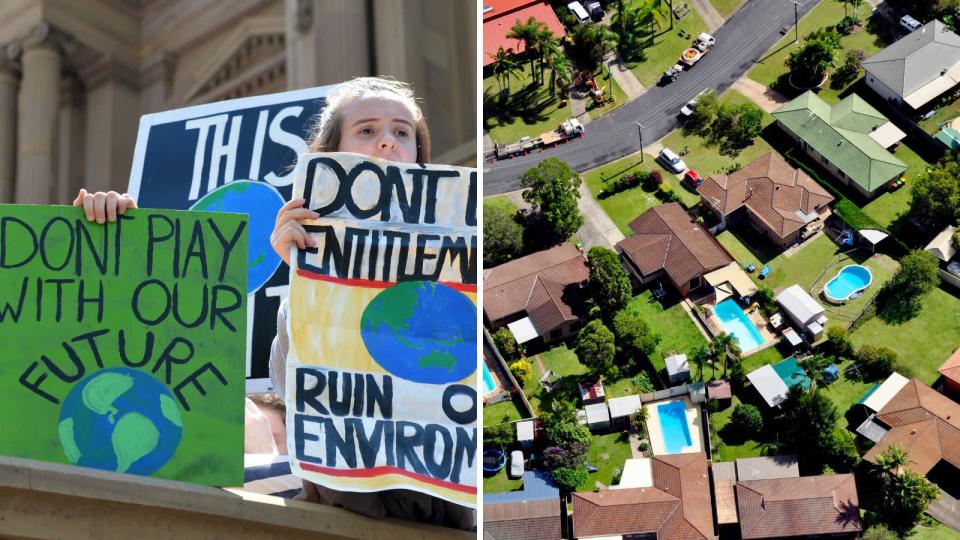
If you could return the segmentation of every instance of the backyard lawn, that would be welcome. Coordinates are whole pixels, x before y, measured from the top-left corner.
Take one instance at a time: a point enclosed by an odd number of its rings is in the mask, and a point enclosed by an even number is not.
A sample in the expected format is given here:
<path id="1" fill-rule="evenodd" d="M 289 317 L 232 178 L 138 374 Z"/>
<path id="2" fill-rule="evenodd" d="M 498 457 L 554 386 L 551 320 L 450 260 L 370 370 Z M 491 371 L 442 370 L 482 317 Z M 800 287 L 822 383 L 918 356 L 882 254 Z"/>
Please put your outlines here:
<path id="1" fill-rule="evenodd" d="M 908 540 L 957 540 L 957 532 L 950 528 L 940 524 L 931 527 L 923 526 L 916 527 L 914 531 L 908 538 Z"/>
<path id="2" fill-rule="evenodd" d="M 904 174 L 907 184 L 896 191 L 883 193 L 873 200 L 862 206 L 863 211 L 883 227 L 889 227 L 902 215 L 909 211 L 910 203 L 910 193 L 914 180 L 927 171 L 928 163 L 905 144 L 900 144 L 897 149 L 893 152 L 895 156 L 907 164 L 908 168 Z"/>
<path id="3" fill-rule="evenodd" d="M 612 484 L 616 469 L 623 467 L 626 459 L 630 459 L 632 455 L 627 435 L 619 432 L 593 437 L 587 459 L 587 463 L 598 468 L 597 472 L 589 474 L 586 482 L 578 487 L 578 491 L 591 491 L 595 489 L 597 481 L 607 487 Z"/>
<path id="4" fill-rule="evenodd" d="M 538 357 L 545 370 L 550 370 L 562 378 L 554 393 L 556 397 L 560 397 L 571 401 L 579 406 L 579 394 L 577 388 L 580 377 L 590 371 L 587 367 L 580 363 L 574 351 L 565 344 L 561 344 L 528 359 L 535 365 L 530 377 L 524 382 L 524 390 L 536 414 L 540 414 L 541 404 L 547 393 L 539 384 L 542 373 L 537 365 Z"/>
<path id="5" fill-rule="evenodd" d="M 778 79 L 785 76 L 788 71 L 785 61 L 796 47 L 795 32 L 792 30 L 781 38 L 747 75 L 751 79 L 767 86 L 776 87 L 790 96 L 799 95 L 800 91 L 789 89 L 785 80 L 778 84 Z M 815 7 L 800 20 L 799 33 L 801 41 L 813 31 L 836 25 L 844 17 L 844 3 L 833 0 L 825 0 Z M 874 25 L 867 24 L 864 28 L 850 35 L 842 37 L 841 43 L 844 50 L 863 50 L 867 58 L 887 46 L 884 39 L 872 33 L 875 28 L 881 28 L 882 24 L 874 23 Z M 821 97 L 833 102 L 829 97 L 840 95 L 847 87 L 835 89 L 830 87 L 829 81 L 820 92 Z M 865 1 L 859 8 L 861 19 L 865 20 L 870 13 L 871 7 Z M 842 61 L 845 53 L 841 52 L 836 55 Z"/>
<path id="6" fill-rule="evenodd" d="M 484 426 L 491 426 L 503 423 L 510 422 L 522 419 L 522 416 L 517 406 L 510 400 L 506 400 L 490 405 L 483 406 L 483 418 Z"/>
<path id="7" fill-rule="evenodd" d="M 494 77 L 485 78 L 483 82 L 484 118 L 484 127 L 495 143 L 503 144 L 516 141 L 525 136 L 538 137 L 541 133 L 554 129 L 562 122 L 571 118 L 572 114 L 569 103 L 560 108 L 558 98 L 550 91 L 550 69 L 545 69 L 543 85 L 532 85 L 529 63 L 525 63 L 519 77 L 511 78 L 508 96 L 505 103 L 500 100 L 499 87 Z"/>
<path id="8" fill-rule="evenodd" d="M 936 288 L 923 300 L 923 309 L 917 317 L 900 325 L 892 325 L 885 322 L 879 317 L 875 317 L 865 323 L 852 333 L 853 342 L 858 346 L 865 344 L 888 347 L 897 352 L 901 360 L 913 370 L 913 375 L 926 384 L 933 384 L 938 377 L 937 370 L 960 344 L 960 298 L 941 288 Z"/>
<path id="9" fill-rule="evenodd" d="M 681 151 L 686 146 L 690 152 L 682 158 L 689 168 L 696 171 L 705 179 L 710 176 L 722 172 L 738 162 L 742 166 L 749 164 L 773 149 L 762 137 L 757 137 L 751 145 L 741 150 L 738 156 L 732 157 L 722 155 L 718 144 L 711 144 L 705 139 L 698 135 L 684 135 L 682 128 L 673 132 L 662 141 L 664 147 L 668 147 L 677 152 Z M 720 104 L 735 105 L 747 103 L 752 103 L 751 99 L 732 89 L 719 98 Z M 764 111 L 762 124 L 764 128 L 774 122 L 774 118 Z"/>
<path id="10" fill-rule="evenodd" d="M 839 417 L 839 421 L 842 425 L 845 421 L 844 415 L 866 392 L 875 383 L 871 382 L 864 382 L 854 379 L 848 379 L 844 374 L 844 370 L 852 364 L 852 361 L 848 361 L 839 365 L 840 376 L 839 379 L 826 386 L 821 387 L 823 391 L 836 406 Z M 846 429 L 853 431 L 859 426 L 856 425 L 845 425 Z"/>
<path id="11" fill-rule="evenodd" d="M 662 28 L 654 28 L 653 43 L 644 49 L 646 59 L 627 63 L 627 65 L 642 84 L 647 87 L 654 85 L 666 69 L 677 63 L 683 50 L 690 47 L 695 36 L 707 31 L 707 27 L 694 8 L 680 22 L 674 19 L 672 30 L 669 24 L 669 8 L 666 2 L 660 2 L 658 19 L 663 24 Z M 650 0 L 634 0 L 630 6 L 645 4 Z"/>
<path id="12" fill-rule="evenodd" d="M 647 192 L 642 187 L 638 186 L 605 198 L 599 198 L 600 192 L 612 184 L 613 180 L 627 173 L 634 173 L 645 170 L 650 170 L 653 165 L 653 158 L 647 156 L 641 165 L 639 155 L 633 155 L 616 161 L 590 171 L 582 175 L 590 192 L 611 219 L 625 235 L 633 234 L 627 225 L 645 210 L 660 203 L 653 192 Z"/>
<path id="13" fill-rule="evenodd" d="M 733 434 L 729 428 L 725 430 L 724 427 L 729 425 L 731 416 L 736 406 L 742 402 L 737 396 L 733 396 L 732 404 L 725 409 L 710 414 L 710 429 L 712 439 L 711 443 L 716 450 L 713 454 L 713 461 L 733 461 L 740 458 L 765 456 L 768 449 L 773 447 L 772 442 L 766 442 L 743 438 Z M 751 388 L 746 391 L 753 391 Z"/>
<path id="14" fill-rule="evenodd" d="M 493 476 L 484 476 L 483 481 L 483 489 L 485 493 L 493 493 L 513 491 L 522 489 L 523 485 L 522 479 L 513 480 L 508 478 L 507 471 L 509 468 L 509 458 L 507 465 Z"/>
<path id="15" fill-rule="evenodd" d="M 647 290 L 633 298 L 626 308 L 641 315 L 648 323 L 654 332 L 660 335 L 661 341 L 651 358 L 651 362 L 656 370 L 665 376 L 665 363 L 664 358 L 675 352 L 690 355 L 693 350 L 700 346 L 705 346 L 707 342 L 687 313 L 678 302 L 665 308 L 661 303 L 653 298 L 651 292 Z"/>

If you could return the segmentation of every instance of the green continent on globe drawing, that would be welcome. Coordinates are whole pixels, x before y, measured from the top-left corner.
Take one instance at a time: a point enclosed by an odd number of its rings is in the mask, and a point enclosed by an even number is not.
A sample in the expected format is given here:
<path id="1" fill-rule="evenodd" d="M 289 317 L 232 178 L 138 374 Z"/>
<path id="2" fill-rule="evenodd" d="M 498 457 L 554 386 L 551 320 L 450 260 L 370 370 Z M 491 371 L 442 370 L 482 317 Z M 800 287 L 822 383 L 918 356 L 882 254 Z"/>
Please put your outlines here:
<path id="1" fill-rule="evenodd" d="M 444 368 L 448 371 L 452 371 L 456 366 L 456 357 L 447 351 L 439 350 L 435 350 L 419 358 L 419 363 L 421 367 L 428 367 L 435 366 Z"/>

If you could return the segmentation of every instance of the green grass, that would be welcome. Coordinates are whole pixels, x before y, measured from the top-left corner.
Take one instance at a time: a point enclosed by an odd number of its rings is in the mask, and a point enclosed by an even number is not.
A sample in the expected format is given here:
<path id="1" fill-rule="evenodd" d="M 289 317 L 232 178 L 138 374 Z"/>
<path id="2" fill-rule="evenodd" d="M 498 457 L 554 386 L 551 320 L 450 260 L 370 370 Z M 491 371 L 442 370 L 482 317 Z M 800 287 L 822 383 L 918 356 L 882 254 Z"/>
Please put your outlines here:
<path id="1" fill-rule="evenodd" d="M 946 123 L 960 116 L 960 99 L 957 99 L 942 107 L 931 117 L 927 119 L 919 121 L 918 125 L 927 132 L 934 136 L 938 132 L 942 123 Z M 949 94 L 946 94 L 942 97 L 949 99 Z"/>
<path id="2" fill-rule="evenodd" d="M 623 433 L 613 433 L 604 435 L 594 436 L 591 443 L 591 447 L 588 453 L 587 462 L 600 470 L 589 474 L 586 482 L 578 487 L 578 491 L 591 491 L 596 488 L 595 483 L 599 482 L 609 487 L 612 483 L 616 469 L 624 466 L 625 460 L 631 458 L 632 455 L 627 435 Z"/>
<path id="3" fill-rule="evenodd" d="M 600 198 L 599 193 L 612 183 L 617 178 L 627 173 L 635 173 L 641 171 L 649 171 L 654 166 L 652 157 L 647 156 L 641 165 L 639 156 L 629 156 L 592 170 L 582 176 L 587 185 L 590 192 L 611 219 L 625 235 L 633 234 L 627 225 L 645 210 L 660 203 L 653 192 L 648 192 L 639 186 L 621 192 L 606 198 Z"/>
<path id="4" fill-rule="evenodd" d="M 524 136 L 538 137 L 541 133 L 555 129 L 562 122 L 571 118 L 572 114 L 569 103 L 561 108 L 558 98 L 550 93 L 550 70 L 546 68 L 542 85 L 533 85 L 529 69 L 529 63 L 525 63 L 521 76 L 511 79 L 507 103 L 501 103 L 498 97 L 499 87 L 494 77 L 485 78 L 483 82 L 484 100 L 484 129 L 488 131 L 494 142 L 501 144 L 517 141 Z"/>
<path id="5" fill-rule="evenodd" d="M 485 426 L 491 426 L 503 423 L 510 422 L 522 419 L 522 416 L 519 410 L 512 400 L 506 400 L 490 405 L 483 406 L 483 421 Z"/>
<path id="6" fill-rule="evenodd" d="M 959 534 L 954 530 L 944 525 L 938 524 L 934 526 L 918 526 L 908 538 L 908 540 L 956 540 Z"/>
<path id="7" fill-rule="evenodd" d="M 840 375 L 839 379 L 828 385 L 822 386 L 822 390 L 836 406 L 839 417 L 839 423 L 843 426 L 846 422 L 844 416 L 847 411 L 860 399 L 873 384 L 872 382 L 864 382 L 853 379 L 847 379 L 842 372 L 853 362 L 848 361 L 839 365 Z M 852 431 L 856 429 L 859 425 L 846 425 L 846 428 Z"/>
<path id="8" fill-rule="evenodd" d="M 757 457 L 764 455 L 771 446 L 769 442 L 747 439 L 742 439 L 732 436 L 722 429 L 730 423 L 730 418 L 736 406 L 742 402 L 737 396 L 733 396 L 731 405 L 725 409 L 710 414 L 710 420 L 712 443 L 716 450 L 713 454 L 713 461 L 733 461 L 740 458 Z"/>
<path id="9" fill-rule="evenodd" d="M 484 476 L 483 481 L 483 489 L 485 493 L 507 492 L 522 489 L 523 485 L 522 479 L 513 480 L 508 478 L 507 471 L 509 468 L 509 458 L 506 466 L 496 474 L 492 476 Z"/>
<path id="10" fill-rule="evenodd" d="M 728 18 L 744 0 L 710 0 L 710 2 L 723 18 Z"/>
<path id="11" fill-rule="evenodd" d="M 579 394 L 576 386 L 582 375 L 588 373 L 589 369 L 580 363 L 574 351 L 565 344 L 560 344 L 538 355 L 545 369 L 551 370 L 561 378 L 552 397 L 569 400 L 579 404 Z M 548 398 L 547 392 L 538 384 L 542 374 L 537 367 L 535 358 L 529 358 L 534 364 L 534 369 L 524 384 L 524 390 L 536 414 L 539 415 L 543 401 Z"/>
<path id="12" fill-rule="evenodd" d="M 497 195 L 485 198 L 484 197 L 483 204 L 484 208 L 491 208 L 496 207 L 501 208 L 514 214 L 518 209 L 510 199 L 505 195 Z"/>
<path id="13" fill-rule="evenodd" d="M 909 166 L 905 173 L 906 185 L 896 191 L 884 193 L 862 207 L 864 212 L 884 227 L 889 227 L 903 215 L 908 213 L 910 206 L 910 193 L 914 180 L 927 171 L 928 163 L 905 144 L 900 144 L 893 154 Z"/>
<path id="14" fill-rule="evenodd" d="M 680 21 L 674 20 L 673 29 L 669 29 L 668 8 L 667 3 L 661 1 L 660 12 L 660 20 L 665 21 L 662 29 L 656 31 L 653 37 L 653 44 L 645 48 L 646 59 L 626 63 L 639 81 L 645 86 L 649 87 L 656 83 L 666 69 L 678 62 L 681 52 L 685 49 L 690 47 L 695 36 L 707 31 L 707 27 L 694 8 Z M 642 2 L 634 1 L 632 6 Z"/>
<path id="15" fill-rule="evenodd" d="M 923 309 L 916 318 L 899 325 L 892 325 L 885 322 L 879 317 L 875 317 L 865 323 L 852 334 L 853 341 L 858 346 L 866 344 L 888 347 L 897 352 L 902 362 L 913 370 L 913 374 L 926 384 L 932 384 L 938 377 L 938 369 L 942 364 L 960 344 L 960 299 L 942 288 L 935 288 L 923 301 Z"/>
<path id="16" fill-rule="evenodd" d="M 788 72 L 785 62 L 789 55 L 798 45 L 795 41 L 795 31 L 790 31 L 774 45 L 766 55 L 760 59 L 760 63 L 750 70 L 747 75 L 751 79 L 767 86 L 775 87 L 792 95 L 800 94 L 800 91 L 791 91 L 778 85 L 778 80 Z M 800 20 L 799 33 L 801 41 L 813 31 L 837 24 L 844 15 L 844 8 L 841 2 L 834 0 L 824 0 Z M 868 25 L 858 32 L 842 38 L 841 43 L 843 50 L 863 50 L 867 58 L 887 45 L 883 39 L 871 33 L 872 27 Z M 831 89 L 828 82 L 821 91 L 821 97 L 837 96 L 847 88 Z M 865 19 L 870 12 L 870 7 L 865 1 L 860 8 L 860 16 Z M 844 52 L 836 53 L 840 63 L 844 57 Z"/>
<path id="17" fill-rule="evenodd" d="M 681 151 L 685 146 L 690 150 L 688 154 L 682 157 L 688 167 L 697 172 L 705 179 L 710 176 L 721 172 L 738 162 L 744 167 L 774 149 L 761 137 L 757 137 L 751 145 L 741 150 L 738 155 L 733 157 L 722 155 L 718 144 L 710 144 L 709 141 L 698 135 L 684 135 L 682 128 L 673 132 L 663 140 L 663 145 L 677 152 Z M 734 105 L 753 103 L 750 99 L 737 91 L 731 90 L 720 97 L 721 104 Z M 774 122 L 774 118 L 764 111 L 762 125 L 766 127 Z M 692 193 L 685 189 L 686 193 Z"/>
<path id="18" fill-rule="evenodd" d="M 665 376 L 665 357 L 675 352 L 690 355 L 693 350 L 700 346 L 705 346 L 707 342 L 687 313 L 683 309 L 679 303 L 668 306 L 665 310 L 661 303 L 653 299 L 651 291 L 645 291 L 632 299 L 626 308 L 641 315 L 644 319 L 661 338 L 661 342 L 651 357 L 651 362 L 656 370 Z"/>

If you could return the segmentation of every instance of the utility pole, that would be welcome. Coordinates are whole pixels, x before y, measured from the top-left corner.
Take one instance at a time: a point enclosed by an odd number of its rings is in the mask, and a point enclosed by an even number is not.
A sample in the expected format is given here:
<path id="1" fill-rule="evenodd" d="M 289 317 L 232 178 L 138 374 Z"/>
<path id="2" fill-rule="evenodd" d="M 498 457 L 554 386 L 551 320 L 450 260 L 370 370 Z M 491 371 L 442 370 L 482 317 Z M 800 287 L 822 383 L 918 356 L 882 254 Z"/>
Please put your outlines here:
<path id="1" fill-rule="evenodd" d="M 639 121 L 635 121 L 635 124 L 638 128 L 638 132 L 640 147 L 640 163 L 642 163 L 644 159 L 643 147 L 642 130 L 644 127 Z"/>
<path id="2" fill-rule="evenodd" d="M 799 44 L 799 24 L 798 11 L 799 1 L 793 0 L 794 5 L 795 19 L 795 42 Z"/>

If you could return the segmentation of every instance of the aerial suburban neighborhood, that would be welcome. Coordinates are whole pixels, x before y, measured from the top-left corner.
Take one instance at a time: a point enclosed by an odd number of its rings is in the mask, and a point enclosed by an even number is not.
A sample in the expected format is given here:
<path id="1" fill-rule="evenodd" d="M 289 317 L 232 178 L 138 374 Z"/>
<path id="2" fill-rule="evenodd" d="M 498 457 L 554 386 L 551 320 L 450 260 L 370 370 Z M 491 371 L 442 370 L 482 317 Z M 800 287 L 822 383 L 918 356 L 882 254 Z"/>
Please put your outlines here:
<path id="1" fill-rule="evenodd" d="M 960 537 L 960 2 L 953 0 L 485 0 L 483 11 L 484 194 L 483 213 L 483 536 L 488 539 L 707 539 L 838 538 L 937 540 Z"/>

